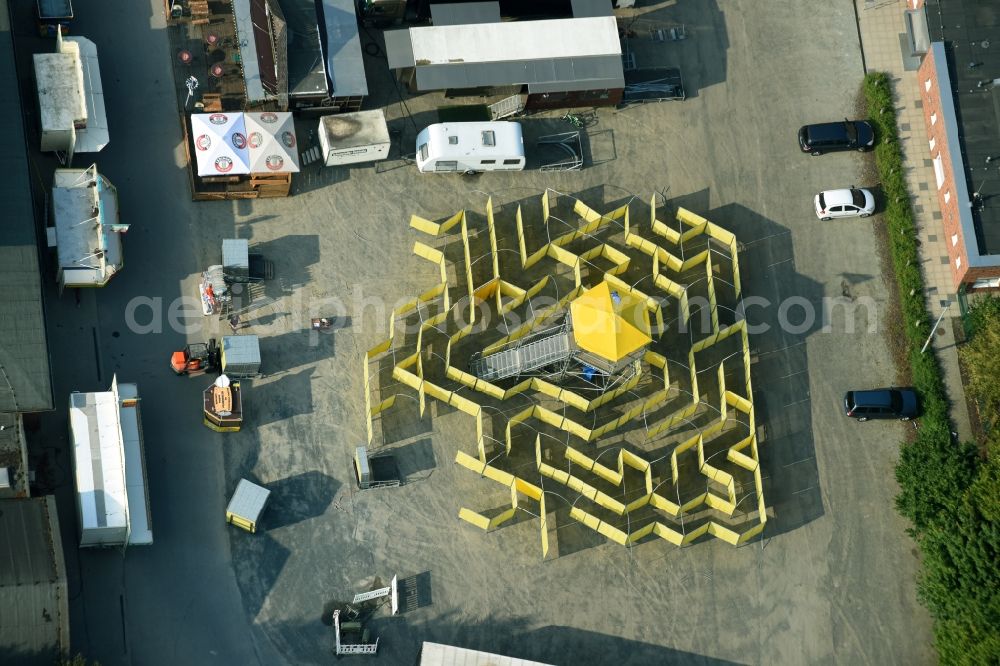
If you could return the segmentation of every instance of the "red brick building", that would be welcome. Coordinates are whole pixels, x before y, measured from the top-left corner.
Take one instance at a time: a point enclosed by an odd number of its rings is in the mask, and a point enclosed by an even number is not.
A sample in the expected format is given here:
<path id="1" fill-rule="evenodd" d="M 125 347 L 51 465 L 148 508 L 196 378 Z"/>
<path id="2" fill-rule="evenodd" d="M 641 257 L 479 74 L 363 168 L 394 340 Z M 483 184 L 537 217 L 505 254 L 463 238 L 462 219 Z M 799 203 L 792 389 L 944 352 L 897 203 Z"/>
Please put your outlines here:
<path id="1" fill-rule="evenodd" d="M 924 0 L 907 0 L 911 8 L 935 14 L 927 22 L 932 42 L 917 71 L 926 130 L 935 177 L 936 192 L 954 287 L 958 289 L 1000 289 L 1000 119 L 994 109 L 1000 106 L 1000 25 L 989 25 L 976 19 L 979 3 L 975 0 L 925 4 Z"/>

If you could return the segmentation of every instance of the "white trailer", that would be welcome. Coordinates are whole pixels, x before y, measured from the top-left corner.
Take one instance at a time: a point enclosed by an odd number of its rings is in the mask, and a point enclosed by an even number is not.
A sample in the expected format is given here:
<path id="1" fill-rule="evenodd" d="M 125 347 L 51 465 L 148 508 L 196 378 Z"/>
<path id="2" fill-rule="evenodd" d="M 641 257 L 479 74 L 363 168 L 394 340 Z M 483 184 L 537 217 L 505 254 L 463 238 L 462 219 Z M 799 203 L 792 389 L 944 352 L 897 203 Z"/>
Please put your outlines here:
<path id="1" fill-rule="evenodd" d="M 85 37 L 62 37 L 57 35 L 56 52 L 33 55 L 41 128 L 41 151 L 46 152 L 54 151 L 67 154 L 66 165 L 74 153 L 100 152 L 110 141 L 96 45 Z"/>
<path id="2" fill-rule="evenodd" d="M 337 166 L 382 160 L 388 158 L 391 142 L 383 110 L 372 110 L 326 116 L 319 120 L 318 134 L 322 157 L 326 166 Z"/>
<path id="3" fill-rule="evenodd" d="M 131 383 L 118 383 L 115 376 L 109 392 L 75 393 L 70 394 L 69 415 L 80 534 L 80 547 L 145 545 L 153 543 L 137 386 Z"/>
<path id="4" fill-rule="evenodd" d="M 416 161 L 420 172 L 453 172 L 474 173 L 486 171 L 519 171 L 525 168 L 525 151 L 521 124 L 516 122 L 495 121 L 491 122 L 467 122 L 439 123 L 428 126 L 418 134 L 416 145 Z"/>

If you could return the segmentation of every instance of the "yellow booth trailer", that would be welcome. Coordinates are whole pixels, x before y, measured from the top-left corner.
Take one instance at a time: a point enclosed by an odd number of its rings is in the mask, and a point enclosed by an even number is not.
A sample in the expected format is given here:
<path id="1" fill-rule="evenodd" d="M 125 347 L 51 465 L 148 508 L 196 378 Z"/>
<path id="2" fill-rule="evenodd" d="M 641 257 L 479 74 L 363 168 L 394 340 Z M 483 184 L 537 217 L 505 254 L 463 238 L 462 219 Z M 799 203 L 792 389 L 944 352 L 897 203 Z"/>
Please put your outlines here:
<path id="1" fill-rule="evenodd" d="M 218 432 L 237 432 L 241 429 L 244 414 L 243 410 L 242 391 L 239 381 L 232 381 L 226 375 L 222 375 L 203 392 L 203 424 Z"/>
<path id="2" fill-rule="evenodd" d="M 226 522 L 237 526 L 252 533 L 256 533 L 258 520 L 266 505 L 271 491 L 255 484 L 245 479 L 241 479 L 230 501 L 226 511 Z"/>

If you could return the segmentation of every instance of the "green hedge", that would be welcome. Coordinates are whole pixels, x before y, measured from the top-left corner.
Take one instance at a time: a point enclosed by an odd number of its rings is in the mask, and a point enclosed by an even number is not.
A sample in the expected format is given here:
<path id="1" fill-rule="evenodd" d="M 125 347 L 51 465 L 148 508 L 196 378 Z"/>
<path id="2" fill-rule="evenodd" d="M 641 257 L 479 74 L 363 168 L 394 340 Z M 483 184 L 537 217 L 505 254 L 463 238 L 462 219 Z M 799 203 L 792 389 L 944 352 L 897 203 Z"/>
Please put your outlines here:
<path id="1" fill-rule="evenodd" d="M 920 352 L 932 324 L 925 307 L 924 285 L 920 269 L 913 213 L 906 184 L 890 78 L 882 72 L 866 75 L 863 87 L 869 118 L 876 130 L 875 159 L 887 205 L 883 214 L 898 290 L 913 384 L 921 397 L 923 412 L 914 441 L 903 444 L 895 473 L 901 490 L 896 499 L 897 510 L 913 523 L 910 530 L 921 549 L 923 560 L 917 594 L 935 619 L 935 644 L 943 663 L 994 663 L 1000 660 L 1000 571 L 1000 524 L 980 510 L 984 499 L 999 489 L 994 480 L 1000 478 L 992 464 L 982 464 L 972 443 L 955 443 L 951 434 L 947 394 L 934 351 Z"/>
<path id="2" fill-rule="evenodd" d="M 915 441 L 905 446 L 896 473 L 901 489 L 896 506 L 911 521 L 918 532 L 927 528 L 942 509 L 953 508 L 961 493 L 971 482 L 975 466 L 974 447 L 954 444 L 951 438 L 947 396 L 937 358 L 931 351 L 920 353 L 932 324 L 925 307 L 924 282 L 921 274 L 913 216 L 897 132 L 896 116 L 890 81 L 886 74 L 876 72 L 865 77 L 864 90 L 870 120 L 875 128 L 877 140 L 875 159 L 886 203 L 883 219 L 887 227 L 890 251 L 896 277 L 913 383 L 920 395 L 923 412 Z M 936 469 L 939 473 L 928 476 L 928 468 Z"/>

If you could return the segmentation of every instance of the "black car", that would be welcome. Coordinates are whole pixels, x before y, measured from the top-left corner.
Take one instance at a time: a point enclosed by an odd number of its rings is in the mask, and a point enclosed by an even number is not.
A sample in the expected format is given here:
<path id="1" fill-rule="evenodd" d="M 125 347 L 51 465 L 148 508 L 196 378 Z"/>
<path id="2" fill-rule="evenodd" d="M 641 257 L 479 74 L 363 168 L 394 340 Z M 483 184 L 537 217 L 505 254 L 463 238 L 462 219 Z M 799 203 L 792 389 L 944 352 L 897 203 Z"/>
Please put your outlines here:
<path id="1" fill-rule="evenodd" d="M 814 156 L 829 152 L 856 150 L 861 151 L 871 150 L 874 145 L 874 131 L 871 125 L 865 121 L 845 121 L 807 125 L 800 128 L 798 136 L 801 150 Z"/>
<path id="2" fill-rule="evenodd" d="M 918 415 L 918 401 L 916 392 L 909 388 L 883 388 L 879 389 L 848 391 L 845 396 L 844 403 L 845 414 L 860 421 L 866 421 L 870 419 L 893 419 L 908 420 Z"/>

